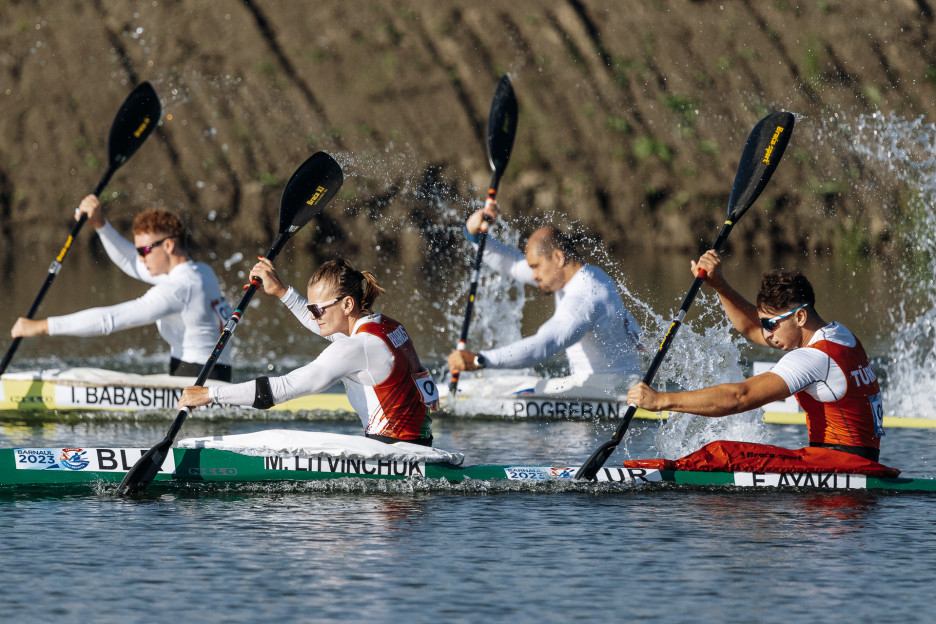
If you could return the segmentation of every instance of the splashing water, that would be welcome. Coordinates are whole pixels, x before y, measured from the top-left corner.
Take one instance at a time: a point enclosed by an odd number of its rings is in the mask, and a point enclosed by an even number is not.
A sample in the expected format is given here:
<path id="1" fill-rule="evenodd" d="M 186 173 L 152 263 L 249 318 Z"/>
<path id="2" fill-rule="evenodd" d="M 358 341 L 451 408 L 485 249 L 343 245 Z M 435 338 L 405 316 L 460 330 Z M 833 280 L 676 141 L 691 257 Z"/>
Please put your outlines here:
<path id="1" fill-rule="evenodd" d="M 893 328 L 891 354 L 885 362 L 886 383 L 883 388 L 885 413 L 899 416 L 936 418 L 932 397 L 936 390 L 936 296 L 932 268 L 936 253 L 936 175 L 936 125 L 924 122 L 922 117 L 908 121 L 893 115 L 875 114 L 859 116 L 853 127 L 851 141 L 854 152 L 871 162 L 880 164 L 898 181 L 908 186 L 912 194 L 910 215 L 898 225 L 905 229 L 913 258 L 896 269 L 896 278 L 892 291 L 895 304 L 888 312 Z M 923 310 L 915 314 L 907 310 Z"/>

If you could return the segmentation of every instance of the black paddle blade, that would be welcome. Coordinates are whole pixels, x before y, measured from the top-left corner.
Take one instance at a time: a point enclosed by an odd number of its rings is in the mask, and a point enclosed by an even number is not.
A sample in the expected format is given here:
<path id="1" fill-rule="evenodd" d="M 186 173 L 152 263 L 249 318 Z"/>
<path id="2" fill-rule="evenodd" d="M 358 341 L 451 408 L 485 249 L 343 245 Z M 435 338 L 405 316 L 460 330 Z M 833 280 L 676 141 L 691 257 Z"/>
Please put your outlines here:
<path id="1" fill-rule="evenodd" d="M 594 480 L 598 472 L 620 443 L 616 440 L 612 440 L 604 443 L 597 449 L 591 455 L 576 472 L 575 479 L 582 480 Z"/>
<path id="2" fill-rule="evenodd" d="M 172 444 L 172 440 L 168 437 L 160 443 L 148 450 L 133 466 L 128 472 L 117 488 L 116 494 L 122 497 L 132 495 L 146 488 L 153 480 L 158 473 L 168 451 Z"/>
<path id="3" fill-rule="evenodd" d="M 322 208 L 337 194 L 343 182 L 343 174 L 340 166 L 331 156 L 324 152 L 316 152 L 296 170 L 287 183 L 280 202 L 279 231 L 281 235 L 290 236 L 299 230 L 314 217 L 320 213 Z"/>
<path id="4" fill-rule="evenodd" d="M 117 114 L 110 131 L 108 147 L 110 166 L 116 168 L 123 164 L 143 143 L 156 127 L 161 117 L 161 106 L 157 93 L 149 82 L 143 82 L 134 89 L 124 102 Z"/>
<path id="5" fill-rule="evenodd" d="M 791 137 L 795 119 L 792 113 L 783 111 L 772 113 L 761 120 L 750 133 L 740 160 L 739 168 L 734 181 L 728 205 L 728 221 L 737 221 L 754 202 L 763 190 L 777 167 Z"/>
<path id="6" fill-rule="evenodd" d="M 512 149 L 517 128 L 518 112 L 518 103 L 508 75 L 504 75 L 499 82 L 492 101 L 488 123 L 488 155 L 489 165 L 495 176 L 495 180 L 499 179 L 506 168 Z"/>

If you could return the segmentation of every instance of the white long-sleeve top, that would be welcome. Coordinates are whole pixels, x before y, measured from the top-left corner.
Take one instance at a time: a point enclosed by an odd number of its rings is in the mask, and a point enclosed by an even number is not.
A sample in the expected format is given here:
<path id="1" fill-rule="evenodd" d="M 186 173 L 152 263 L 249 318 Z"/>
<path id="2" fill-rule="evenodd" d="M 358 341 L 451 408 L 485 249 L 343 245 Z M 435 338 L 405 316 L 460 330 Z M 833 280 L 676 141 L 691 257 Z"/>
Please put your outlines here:
<path id="1" fill-rule="evenodd" d="M 93 308 L 67 315 L 48 318 L 49 335 L 92 336 L 106 335 L 116 331 L 156 323 L 159 333 L 170 346 L 171 356 L 184 362 L 201 363 L 207 361 L 216 345 L 224 324 L 233 312 L 223 296 L 216 276 L 210 267 L 204 263 L 189 261 L 178 264 L 167 274 L 152 276 L 138 255 L 132 242 L 120 235 L 108 222 L 97 232 L 110 259 L 127 275 L 154 286 L 139 298 L 112 306 Z M 219 364 L 229 364 L 231 360 L 230 350 L 225 350 L 218 359 Z"/>
<path id="2" fill-rule="evenodd" d="M 500 368 L 520 368 L 535 365 L 565 349 L 572 375 L 602 373 L 629 375 L 640 373 L 639 347 L 640 330 L 636 321 L 623 304 L 614 281 L 600 268 L 585 264 L 555 295 L 555 313 L 533 335 L 508 345 L 480 352 L 487 360 L 489 366 Z M 484 257 L 485 263 L 501 273 L 506 274 L 523 283 L 534 284 L 533 273 L 523 253 L 500 242 L 488 235 Z M 469 235 L 469 240 L 476 245 L 476 237 Z"/>
<path id="3" fill-rule="evenodd" d="M 268 378 L 275 404 L 326 390 L 339 381 L 343 383 L 350 403 L 361 419 L 363 426 L 367 429 L 374 400 L 370 388 L 383 382 L 391 375 L 394 361 L 393 355 L 383 340 L 369 333 L 355 333 L 359 327 L 365 323 L 379 321 L 379 314 L 360 318 L 353 326 L 351 336 L 337 333 L 324 337 L 332 343 L 313 361 L 282 376 Z M 252 380 L 244 383 L 209 387 L 209 396 L 212 400 L 223 404 L 240 405 L 253 405 L 255 398 L 256 382 Z M 312 318 L 306 306 L 307 300 L 290 286 L 281 300 L 305 326 L 315 333 L 321 335 L 318 325 Z"/>

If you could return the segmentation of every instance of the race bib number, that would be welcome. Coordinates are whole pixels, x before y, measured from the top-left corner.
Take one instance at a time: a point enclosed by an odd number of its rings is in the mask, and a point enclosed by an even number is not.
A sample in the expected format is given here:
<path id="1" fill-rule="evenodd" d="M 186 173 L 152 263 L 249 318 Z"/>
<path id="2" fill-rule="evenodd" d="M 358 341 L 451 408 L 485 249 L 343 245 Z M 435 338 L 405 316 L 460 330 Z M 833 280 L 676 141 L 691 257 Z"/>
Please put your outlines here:
<path id="1" fill-rule="evenodd" d="M 438 388 L 429 371 L 427 370 L 413 375 L 413 379 L 422 396 L 423 401 L 431 412 L 439 409 L 440 405 L 440 400 Z"/>
<path id="2" fill-rule="evenodd" d="M 883 407 L 880 393 L 879 393 L 869 397 L 869 400 L 873 416 L 875 433 L 875 437 L 882 437 L 886 434 L 883 425 Z"/>

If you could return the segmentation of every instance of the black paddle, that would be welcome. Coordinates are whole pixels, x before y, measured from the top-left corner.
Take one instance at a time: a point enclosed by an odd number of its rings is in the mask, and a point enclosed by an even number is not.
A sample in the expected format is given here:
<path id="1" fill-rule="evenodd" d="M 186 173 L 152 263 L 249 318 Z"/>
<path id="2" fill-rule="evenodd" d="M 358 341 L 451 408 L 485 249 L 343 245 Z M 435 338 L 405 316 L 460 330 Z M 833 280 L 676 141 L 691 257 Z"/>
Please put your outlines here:
<path id="1" fill-rule="evenodd" d="M 301 165 L 286 184 L 280 203 L 279 216 L 279 231 L 266 257 L 273 260 L 292 236 L 310 220 L 320 212 L 339 190 L 343 181 L 342 170 L 336 161 L 324 152 L 318 152 Z M 162 441 L 143 454 L 126 475 L 116 491 L 119 496 L 127 496 L 145 488 L 155 477 L 191 409 L 185 406 L 179 413 Z M 196 386 L 203 386 L 217 360 L 225 347 L 260 283 L 256 278 L 251 283 L 231 317 L 227 322 L 215 347 L 195 382 Z"/>
<path id="2" fill-rule="evenodd" d="M 488 198 L 495 199 L 499 182 L 508 163 L 516 133 L 518 116 L 518 104 L 508 75 L 504 75 L 499 82 L 494 95 L 489 113 L 487 150 L 489 166 L 492 171 L 492 176 L 488 192 Z M 460 336 L 456 350 L 465 350 L 478 284 L 489 223 L 484 218 L 479 231 L 478 248 L 471 277 L 470 289 Z M 449 395 L 455 397 L 460 373 L 453 370 L 449 385 Z"/>
<path id="3" fill-rule="evenodd" d="M 762 119 L 754 128 L 748 138 L 739 164 L 729 200 L 727 219 L 711 248 L 720 251 L 732 228 L 754 202 L 765 187 L 777 166 L 789 141 L 794 124 L 794 114 L 787 112 L 775 112 Z M 576 472 L 576 479 L 593 480 L 600 469 L 622 440 L 637 409 L 635 405 L 629 405 L 624 417 L 611 439 L 600 446 Z M 663 360 L 705 277 L 705 273 L 700 271 L 688 292 L 679 311 L 671 324 L 657 353 L 643 379 L 643 383 L 650 384 Z"/>
<path id="4" fill-rule="evenodd" d="M 156 127 L 161 117 L 161 107 L 158 96 L 149 82 L 143 82 L 134 89 L 121 106 L 112 124 L 108 145 L 108 167 L 94 191 L 94 196 L 99 196 L 117 169 L 130 158 Z M 73 227 L 63 247 L 48 269 L 48 275 L 25 318 L 32 319 L 56 276 L 60 270 L 65 257 L 87 218 L 83 212 Z M 9 364 L 22 339 L 15 338 L 0 363 L 0 375 L 4 372 Z"/>

